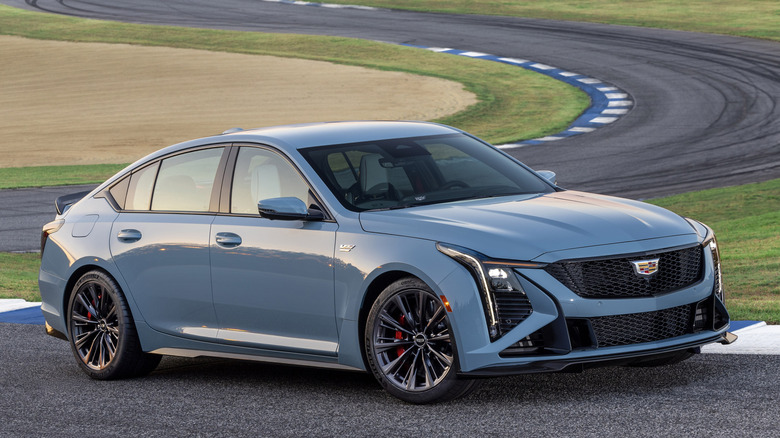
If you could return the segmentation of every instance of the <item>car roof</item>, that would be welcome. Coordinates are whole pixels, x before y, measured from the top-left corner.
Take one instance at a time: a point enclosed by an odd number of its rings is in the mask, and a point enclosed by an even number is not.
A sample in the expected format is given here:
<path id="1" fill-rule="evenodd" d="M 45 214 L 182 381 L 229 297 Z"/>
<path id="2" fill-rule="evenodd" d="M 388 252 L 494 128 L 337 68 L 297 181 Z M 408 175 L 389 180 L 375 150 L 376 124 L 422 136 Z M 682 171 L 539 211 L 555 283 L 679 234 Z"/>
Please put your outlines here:
<path id="1" fill-rule="evenodd" d="M 129 165 L 101 185 L 100 189 L 109 185 L 126 173 L 149 162 L 172 153 L 211 144 L 240 143 L 262 143 L 290 150 L 334 144 L 344 144 L 387 139 L 461 133 L 458 129 L 436 123 L 415 121 L 344 121 L 342 122 L 326 122 L 273 126 L 246 130 L 233 128 L 219 135 L 191 140 L 169 146 L 152 153 Z"/>
<path id="2" fill-rule="evenodd" d="M 450 127 L 438 124 L 426 122 L 400 121 L 346 121 L 344 122 L 327 122 L 277 126 L 231 132 L 222 136 L 226 140 L 233 142 L 246 141 L 256 141 L 273 143 L 278 145 L 282 144 L 296 149 L 334 144 L 343 144 L 394 138 L 414 137 L 457 133 L 461 131 Z"/>

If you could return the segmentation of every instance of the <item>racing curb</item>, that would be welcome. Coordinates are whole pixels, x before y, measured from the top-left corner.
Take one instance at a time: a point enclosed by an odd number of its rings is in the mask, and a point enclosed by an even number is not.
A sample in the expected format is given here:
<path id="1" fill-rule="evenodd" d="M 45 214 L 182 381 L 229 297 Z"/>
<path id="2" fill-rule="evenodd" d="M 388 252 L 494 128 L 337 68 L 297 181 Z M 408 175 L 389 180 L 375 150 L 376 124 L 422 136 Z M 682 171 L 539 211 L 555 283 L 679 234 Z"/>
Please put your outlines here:
<path id="1" fill-rule="evenodd" d="M 408 44 L 400 44 L 404 46 L 423 49 L 440 53 L 444 53 L 502 63 L 518 67 L 545 75 L 580 89 L 590 97 L 591 104 L 565 131 L 543 137 L 510 144 L 498 145 L 499 149 L 509 149 L 532 145 L 536 145 L 559 140 L 594 131 L 599 128 L 615 122 L 628 113 L 634 104 L 632 97 L 626 92 L 611 84 L 606 83 L 598 79 L 552 66 L 524 59 L 502 57 L 481 52 L 467 51 L 449 48 L 432 47 Z"/>
<path id="2" fill-rule="evenodd" d="M 433 47 L 402 43 L 398 45 L 467 57 L 472 58 L 504 63 L 542 74 L 580 89 L 590 97 L 591 104 L 567 129 L 556 134 L 509 144 L 497 145 L 499 149 L 510 149 L 541 144 L 564 139 L 578 135 L 591 132 L 599 128 L 615 122 L 630 111 L 634 104 L 633 100 L 630 94 L 613 85 L 588 76 L 529 60 L 503 57 L 485 53 L 438 47 Z M 260 0 L 265 2 L 314 7 L 340 9 L 380 10 L 381 8 L 364 6 L 323 3 L 294 0 Z"/>
<path id="3" fill-rule="evenodd" d="M 780 355 L 780 326 L 774 325 L 768 325 L 762 321 L 732 321 L 730 330 L 739 337 L 735 343 L 730 345 L 710 344 L 702 347 L 702 353 L 729 354 L 749 354 Z M 38 325 L 44 325 L 44 318 L 40 310 L 41 302 L 27 302 L 22 299 L 0 299 L 0 323 L 8 323 Z"/>
<path id="4" fill-rule="evenodd" d="M 527 146 L 547 143 L 594 131 L 599 128 L 615 122 L 630 111 L 634 105 L 634 101 L 628 93 L 613 85 L 591 77 L 526 59 L 506 58 L 486 53 L 440 47 L 432 47 L 400 43 L 399 45 L 409 47 L 477 59 L 482 59 L 511 65 L 545 75 L 580 89 L 590 97 L 591 104 L 568 128 L 556 134 L 515 143 L 511 143 L 495 146 L 501 149 L 512 149 Z M 359 9 L 373 11 L 381 9 L 368 6 L 346 5 L 312 2 L 296 0 L 260 0 L 269 3 L 278 3 L 299 6 L 310 6 L 322 8 L 343 9 Z"/>

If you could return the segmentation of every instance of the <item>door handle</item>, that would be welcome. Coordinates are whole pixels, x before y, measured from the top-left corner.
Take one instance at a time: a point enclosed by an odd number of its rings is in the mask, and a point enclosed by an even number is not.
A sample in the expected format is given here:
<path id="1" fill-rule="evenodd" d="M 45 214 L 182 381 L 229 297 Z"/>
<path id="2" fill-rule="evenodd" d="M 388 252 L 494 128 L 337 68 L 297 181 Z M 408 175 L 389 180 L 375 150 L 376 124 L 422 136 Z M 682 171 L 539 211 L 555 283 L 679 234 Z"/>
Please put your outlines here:
<path id="1" fill-rule="evenodd" d="M 125 229 L 120 231 L 117 235 L 119 242 L 130 243 L 135 242 L 141 239 L 142 235 L 140 231 L 133 229 Z"/>
<path id="2" fill-rule="evenodd" d="M 221 232 L 216 234 L 216 238 L 215 238 L 217 245 L 227 248 L 231 248 L 239 246 L 242 242 L 242 239 L 237 234 L 226 232 Z"/>

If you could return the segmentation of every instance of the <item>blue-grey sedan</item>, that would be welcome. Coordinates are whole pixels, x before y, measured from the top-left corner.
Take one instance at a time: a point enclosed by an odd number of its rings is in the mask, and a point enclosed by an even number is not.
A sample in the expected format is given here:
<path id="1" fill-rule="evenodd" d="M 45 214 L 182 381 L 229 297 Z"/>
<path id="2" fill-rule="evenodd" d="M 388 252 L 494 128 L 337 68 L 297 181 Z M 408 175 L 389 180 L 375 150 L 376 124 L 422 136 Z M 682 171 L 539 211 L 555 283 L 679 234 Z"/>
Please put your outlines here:
<path id="1" fill-rule="evenodd" d="M 168 147 L 135 162 L 92 191 L 57 199 L 57 218 L 43 228 L 39 282 L 48 333 L 68 340 L 79 366 L 94 379 L 112 379 L 142 375 L 155 369 L 162 355 L 224 357 L 369 371 L 389 393 L 408 402 L 425 403 L 449 400 L 469 392 L 482 376 L 580 369 L 597 365 L 663 365 L 685 360 L 709 342 L 732 342 L 724 299 L 717 242 L 711 229 L 699 222 L 641 202 L 562 189 L 555 184 L 553 172 L 535 172 L 502 151 L 456 128 L 421 122 L 334 122 L 233 131 Z"/>

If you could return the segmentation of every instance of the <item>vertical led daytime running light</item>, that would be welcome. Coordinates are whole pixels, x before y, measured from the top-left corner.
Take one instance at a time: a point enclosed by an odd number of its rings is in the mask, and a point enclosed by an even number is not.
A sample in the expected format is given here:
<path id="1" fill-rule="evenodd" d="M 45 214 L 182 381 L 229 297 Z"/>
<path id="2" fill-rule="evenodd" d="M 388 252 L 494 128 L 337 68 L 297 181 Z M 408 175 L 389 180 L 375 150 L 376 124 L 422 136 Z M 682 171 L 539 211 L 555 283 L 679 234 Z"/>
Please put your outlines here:
<path id="1" fill-rule="evenodd" d="M 719 250 L 716 239 L 713 232 L 712 238 L 707 245 L 712 253 L 713 262 L 713 266 L 715 273 L 715 294 L 721 301 L 725 303 L 725 294 L 722 279 L 722 272 L 720 260 Z M 709 233 L 712 233 L 711 229 Z"/>
<path id="2" fill-rule="evenodd" d="M 457 260 L 473 269 L 478 281 L 480 289 L 486 301 L 487 315 L 489 319 L 488 323 L 490 330 L 490 336 L 493 337 L 498 334 L 497 328 L 498 322 L 495 312 L 495 308 L 489 286 L 486 273 L 480 261 L 475 257 L 465 253 L 456 250 L 444 245 L 437 243 L 437 249 L 441 252 Z"/>

